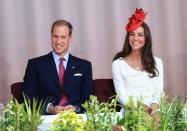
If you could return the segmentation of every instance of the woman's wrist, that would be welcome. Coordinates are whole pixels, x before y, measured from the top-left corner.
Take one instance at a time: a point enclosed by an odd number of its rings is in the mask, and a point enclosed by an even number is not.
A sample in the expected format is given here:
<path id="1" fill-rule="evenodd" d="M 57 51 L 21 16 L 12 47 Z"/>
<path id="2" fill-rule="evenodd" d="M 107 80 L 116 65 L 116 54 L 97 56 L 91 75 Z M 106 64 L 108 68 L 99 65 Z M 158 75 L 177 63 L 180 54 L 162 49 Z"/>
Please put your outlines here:
<path id="1" fill-rule="evenodd" d="M 153 103 L 149 106 L 145 105 L 146 109 L 147 109 L 147 113 L 150 114 L 154 113 L 155 112 L 159 109 L 159 105 L 157 103 Z"/>
<path id="2" fill-rule="evenodd" d="M 159 109 L 159 105 L 157 103 L 153 103 L 150 105 L 150 109 L 151 108 L 153 112 L 158 110 Z"/>

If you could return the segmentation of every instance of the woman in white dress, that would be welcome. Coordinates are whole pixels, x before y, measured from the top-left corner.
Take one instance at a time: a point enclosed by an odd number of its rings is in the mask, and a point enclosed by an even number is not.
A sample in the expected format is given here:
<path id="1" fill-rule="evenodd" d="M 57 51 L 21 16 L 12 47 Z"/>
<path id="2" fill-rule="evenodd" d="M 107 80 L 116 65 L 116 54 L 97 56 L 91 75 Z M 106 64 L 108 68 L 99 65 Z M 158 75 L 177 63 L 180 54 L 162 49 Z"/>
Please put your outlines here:
<path id="1" fill-rule="evenodd" d="M 126 26 L 126 30 L 127 32 L 126 37 L 122 51 L 115 55 L 114 60 L 112 64 L 112 68 L 113 80 L 116 92 L 120 103 L 123 105 L 127 104 L 130 96 L 136 101 L 141 98 L 143 103 L 152 111 L 158 110 L 159 106 L 159 102 L 160 96 L 163 92 L 163 66 L 162 61 L 160 58 L 153 56 L 152 49 L 152 40 L 150 31 L 148 25 L 144 21 L 146 13 L 141 9 L 136 9 L 135 13 L 132 16 L 129 20 L 128 24 Z"/>

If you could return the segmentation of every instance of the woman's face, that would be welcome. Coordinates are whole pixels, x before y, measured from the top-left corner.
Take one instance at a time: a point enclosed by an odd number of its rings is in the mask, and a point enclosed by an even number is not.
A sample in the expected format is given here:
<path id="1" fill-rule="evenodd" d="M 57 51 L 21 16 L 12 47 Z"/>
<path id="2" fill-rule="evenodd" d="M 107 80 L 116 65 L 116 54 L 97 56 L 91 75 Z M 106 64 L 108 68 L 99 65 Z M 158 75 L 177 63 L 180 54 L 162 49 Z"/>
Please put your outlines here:
<path id="1" fill-rule="evenodd" d="M 133 31 L 129 33 L 129 42 L 132 49 L 132 51 L 140 51 L 145 44 L 145 43 L 144 28 L 141 26 L 139 27 Z"/>

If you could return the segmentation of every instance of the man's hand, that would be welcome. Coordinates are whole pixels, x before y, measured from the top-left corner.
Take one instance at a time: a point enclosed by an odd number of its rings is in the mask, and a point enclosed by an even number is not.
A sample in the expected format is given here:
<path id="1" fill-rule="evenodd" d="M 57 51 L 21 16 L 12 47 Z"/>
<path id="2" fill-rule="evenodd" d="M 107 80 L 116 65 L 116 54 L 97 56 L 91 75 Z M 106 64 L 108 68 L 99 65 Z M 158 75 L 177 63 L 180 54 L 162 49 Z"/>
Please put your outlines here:
<path id="1" fill-rule="evenodd" d="M 63 106 L 50 106 L 48 107 L 48 111 L 50 114 L 54 114 L 54 115 L 64 110 L 65 107 Z"/>
<path id="2" fill-rule="evenodd" d="M 48 111 L 50 114 L 54 114 L 54 115 L 62 111 L 66 110 L 70 110 L 75 111 L 75 109 L 76 107 L 72 105 L 69 105 L 65 106 L 50 106 L 48 107 Z"/>
<path id="3" fill-rule="evenodd" d="M 66 105 L 68 106 L 64 106 L 64 110 L 71 110 L 75 111 L 75 106 L 71 105 Z"/>

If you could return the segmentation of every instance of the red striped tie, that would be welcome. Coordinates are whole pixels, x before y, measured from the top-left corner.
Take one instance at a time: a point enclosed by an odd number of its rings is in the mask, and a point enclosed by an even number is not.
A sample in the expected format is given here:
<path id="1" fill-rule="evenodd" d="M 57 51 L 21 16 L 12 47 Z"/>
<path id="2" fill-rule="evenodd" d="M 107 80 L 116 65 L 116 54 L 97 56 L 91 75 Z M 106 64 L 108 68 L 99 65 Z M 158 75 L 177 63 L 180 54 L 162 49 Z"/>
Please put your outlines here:
<path id="1" fill-rule="evenodd" d="M 64 87 L 64 75 L 65 69 L 63 64 L 64 58 L 60 58 L 59 71 L 59 77 L 62 90 L 62 95 L 59 105 L 63 106 L 68 102 L 68 98 L 65 94 L 63 87 Z"/>

